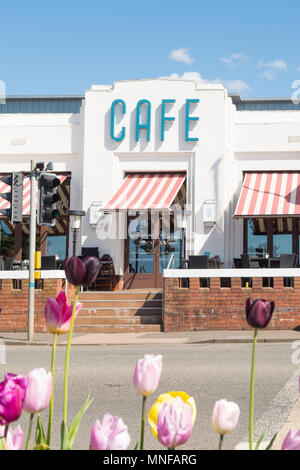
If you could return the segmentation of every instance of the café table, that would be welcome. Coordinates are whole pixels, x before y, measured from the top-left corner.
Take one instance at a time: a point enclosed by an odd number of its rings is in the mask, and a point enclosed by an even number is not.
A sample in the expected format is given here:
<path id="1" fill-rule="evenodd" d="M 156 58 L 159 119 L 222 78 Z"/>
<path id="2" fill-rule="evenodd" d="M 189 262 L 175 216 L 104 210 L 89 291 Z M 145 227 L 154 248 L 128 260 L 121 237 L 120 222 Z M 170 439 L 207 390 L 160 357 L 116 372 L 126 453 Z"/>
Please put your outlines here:
<path id="1" fill-rule="evenodd" d="M 263 257 L 258 257 L 254 256 L 256 257 L 250 257 L 251 261 L 255 261 L 258 262 L 259 266 L 259 268 L 263 268 L 267 269 L 274 268 L 279 268 L 280 266 L 280 258 L 278 257 L 267 257 L 269 258 Z M 266 282 L 268 288 L 269 287 L 271 286 L 271 278 L 266 278 Z"/>

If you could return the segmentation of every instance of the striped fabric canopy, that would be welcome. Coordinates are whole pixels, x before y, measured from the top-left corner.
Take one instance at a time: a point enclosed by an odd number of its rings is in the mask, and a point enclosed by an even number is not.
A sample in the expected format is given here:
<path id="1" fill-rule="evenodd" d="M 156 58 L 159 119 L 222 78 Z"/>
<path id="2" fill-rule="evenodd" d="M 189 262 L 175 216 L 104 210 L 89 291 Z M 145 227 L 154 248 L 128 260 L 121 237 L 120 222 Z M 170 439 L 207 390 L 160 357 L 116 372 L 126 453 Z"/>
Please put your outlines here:
<path id="1" fill-rule="evenodd" d="M 243 183 L 242 188 L 234 217 L 238 218 L 243 217 L 262 217 L 271 216 L 275 217 L 284 216 L 300 216 L 300 172 L 291 173 L 271 172 L 269 173 L 246 173 Z"/>
<path id="2" fill-rule="evenodd" d="M 127 175 L 121 185 L 103 209 L 108 210 L 148 210 L 152 209 L 159 210 L 165 210 L 169 209 L 180 190 L 186 178 L 186 173 L 133 173 Z"/>
<path id="3" fill-rule="evenodd" d="M 28 177 L 24 177 L 23 180 L 23 215 L 30 215 L 30 178 Z M 8 193 L 11 191 L 11 187 L 5 183 L 1 181 L 0 182 L 0 194 L 3 193 Z M 0 209 L 8 209 L 10 206 L 10 202 L 4 199 L 0 198 Z M 67 177 L 63 175 L 59 175 L 61 176 L 58 176 L 62 184 L 64 181 Z M 36 191 L 38 194 L 38 183 L 36 183 Z M 5 176 L 7 175 L 3 175 L 1 176 Z"/>

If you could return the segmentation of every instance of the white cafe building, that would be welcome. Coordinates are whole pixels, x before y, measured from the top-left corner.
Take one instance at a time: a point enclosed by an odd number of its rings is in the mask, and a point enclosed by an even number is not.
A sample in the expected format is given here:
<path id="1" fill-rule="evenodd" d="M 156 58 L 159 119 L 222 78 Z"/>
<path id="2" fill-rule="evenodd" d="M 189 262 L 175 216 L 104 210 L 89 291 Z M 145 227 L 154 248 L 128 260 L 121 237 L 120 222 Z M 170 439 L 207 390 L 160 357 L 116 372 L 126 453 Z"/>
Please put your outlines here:
<path id="1" fill-rule="evenodd" d="M 161 287 L 163 269 L 171 263 L 178 269 L 190 255 L 207 254 L 226 268 L 233 267 L 235 259 L 246 253 L 255 256 L 269 253 L 272 258 L 285 253 L 299 253 L 300 189 L 300 106 L 289 99 L 242 99 L 238 96 L 230 96 L 221 84 L 202 84 L 192 81 L 161 79 L 117 81 L 110 85 L 94 85 L 82 96 L 9 96 L 4 104 L 0 104 L 0 177 L 15 171 L 24 171 L 23 223 L 13 226 L 7 218 L 1 215 L 0 256 L 12 256 L 19 260 L 28 258 L 29 179 L 30 161 L 53 162 L 54 172 L 61 178 L 59 214 L 55 227 L 37 227 L 37 247 L 45 255 L 57 255 L 61 260 L 71 251 L 72 241 L 67 213 L 68 208 L 83 210 L 87 213 L 82 222 L 78 255 L 82 248 L 98 248 L 100 258 L 105 254 L 111 255 L 121 287 Z M 0 183 L 0 192 L 8 191 L 5 183 Z M 0 199 L 0 209 L 7 207 L 5 199 Z M 186 211 L 183 218 L 180 214 L 180 207 Z"/>

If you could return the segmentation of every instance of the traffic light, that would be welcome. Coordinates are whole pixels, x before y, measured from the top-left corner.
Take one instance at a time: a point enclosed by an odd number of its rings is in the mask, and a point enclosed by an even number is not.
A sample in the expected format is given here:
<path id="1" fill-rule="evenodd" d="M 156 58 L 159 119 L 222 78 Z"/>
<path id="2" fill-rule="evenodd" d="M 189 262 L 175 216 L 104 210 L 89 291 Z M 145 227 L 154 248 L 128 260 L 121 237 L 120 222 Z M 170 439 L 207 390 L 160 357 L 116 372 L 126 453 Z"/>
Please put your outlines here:
<path id="1" fill-rule="evenodd" d="M 0 213 L 8 217 L 13 224 L 18 223 L 22 223 L 23 196 L 23 172 L 13 172 L 12 174 L 5 177 L 0 178 L 0 180 L 6 184 L 6 185 L 11 186 L 11 192 L 5 193 L 1 193 L 0 197 L 10 202 L 10 207 L 0 210 Z"/>
<path id="2" fill-rule="evenodd" d="M 37 223 L 38 225 L 55 226 L 55 219 L 60 215 L 56 205 L 60 198 L 57 192 L 58 187 L 60 184 L 60 179 L 54 174 L 45 172 L 41 172 L 39 176 L 38 204 Z"/>

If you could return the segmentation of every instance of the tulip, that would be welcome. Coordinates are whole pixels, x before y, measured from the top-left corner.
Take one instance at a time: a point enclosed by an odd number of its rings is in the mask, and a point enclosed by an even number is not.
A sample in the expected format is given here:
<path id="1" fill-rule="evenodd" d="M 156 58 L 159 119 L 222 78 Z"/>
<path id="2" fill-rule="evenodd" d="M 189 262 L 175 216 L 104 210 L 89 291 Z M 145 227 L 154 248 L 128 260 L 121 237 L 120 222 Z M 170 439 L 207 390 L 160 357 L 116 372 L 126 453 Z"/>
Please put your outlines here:
<path id="1" fill-rule="evenodd" d="M 126 450 L 130 443 L 130 437 L 128 433 L 128 427 L 124 423 L 122 419 L 116 416 L 112 416 L 110 413 L 106 413 L 103 418 L 102 423 L 97 419 L 92 429 L 90 443 L 90 448 L 93 450 Z"/>
<path id="2" fill-rule="evenodd" d="M 24 410 L 30 413 L 39 413 L 48 407 L 50 401 L 52 385 L 52 379 L 51 372 L 47 373 L 45 369 L 41 368 L 32 370 L 27 376 L 27 386 L 25 398 L 23 405 Z"/>
<path id="3" fill-rule="evenodd" d="M 157 437 L 160 443 L 169 449 L 173 449 L 178 446 L 183 445 L 190 437 L 193 427 L 192 408 L 178 396 L 172 402 L 165 401 L 160 410 L 157 421 Z"/>
<path id="4" fill-rule="evenodd" d="M 8 430 L 6 438 L 6 444 L 5 446 L 6 450 L 21 450 L 22 444 L 23 444 L 24 434 L 20 426 L 17 426 L 13 431 L 10 427 Z"/>
<path id="5" fill-rule="evenodd" d="M 148 421 L 150 425 L 152 432 L 156 439 L 158 439 L 158 431 L 157 427 L 158 417 L 164 403 L 172 403 L 179 396 L 183 402 L 189 406 L 190 406 L 192 414 L 192 424 L 194 425 L 196 417 L 196 406 L 194 398 L 190 396 L 184 392 L 180 391 L 176 392 L 172 391 L 165 394 L 160 395 L 150 410 L 148 416 Z"/>
<path id="6" fill-rule="evenodd" d="M 5 425 L 17 420 L 18 420 L 22 412 L 23 402 L 25 397 L 26 391 L 26 378 L 22 376 L 18 376 L 14 374 L 6 374 L 4 381 L 0 383 L 0 425 Z"/>
<path id="7" fill-rule="evenodd" d="M 253 301 L 250 297 L 246 303 L 246 315 L 247 321 L 250 326 L 254 328 L 265 328 L 269 323 L 271 319 L 274 309 L 275 304 L 272 302 L 260 299 Z"/>
<path id="8" fill-rule="evenodd" d="M 220 434 L 219 450 L 221 449 L 224 435 L 229 433 L 234 430 L 238 423 L 240 412 L 239 406 L 234 402 L 229 402 L 223 399 L 216 402 L 214 406 L 211 418 L 211 426 L 216 432 Z"/>
<path id="9" fill-rule="evenodd" d="M 261 299 L 258 299 L 254 301 L 249 297 L 246 303 L 246 315 L 247 321 L 250 326 L 254 328 L 254 336 L 252 350 L 251 372 L 250 381 L 250 395 L 249 418 L 249 447 L 251 451 L 253 447 L 253 428 L 254 406 L 254 383 L 255 361 L 257 338 L 257 330 L 260 328 L 264 328 L 268 325 L 270 321 L 275 307 L 275 303 Z"/>
<path id="10" fill-rule="evenodd" d="M 162 367 L 162 356 L 160 355 L 156 356 L 152 355 L 144 355 L 144 359 L 139 359 L 136 365 L 134 373 L 133 382 L 136 389 L 138 393 L 142 395 L 143 399 L 142 408 L 141 429 L 140 446 L 140 450 L 143 450 L 144 440 L 145 419 L 146 401 L 147 396 L 153 393 L 157 388 L 159 383 Z"/>
<path id="11" fill-rule="evenodd" d="M 152 355 L 145 355 L 143 359 L 139 359 L 136 365 L 133 381 L 137 392 L 143 396 L 147 396 L 153 393 L 157 388 L 159 383 L 162 367 L 162 356 L 160 355 L 156 356 Z"/>
<path id="12" fill-rule="evenodd" d="M 68 305 L 66 296 L 65 291 L 61 291 L 56 298 L 48 298 L 45 305 L 45 313 L 47 329 L 49 333 L 65 334 L 69 331 L 71 323 L 73 305 Z M 75 318 L 79 311 L 82 306 L 82 303 L 77 302 L 75 313 Z"/>
<path id="13" fill-rule="evenodd" d="M 282 445 L 281 450 L 300 450 L 300 430 L 291 429 L 286 436 Z"/>
<path id="14" fill-rule="evenodd" d="M 85 256 L 73 256 L 65 259 L 64 266 L 65 271 L 67 279 L 69 283 L 75 286 L 88 286 L 94 282 L 98 274 L 100 267 L 100 263 L 99 259 L 95 257 Z"/>

